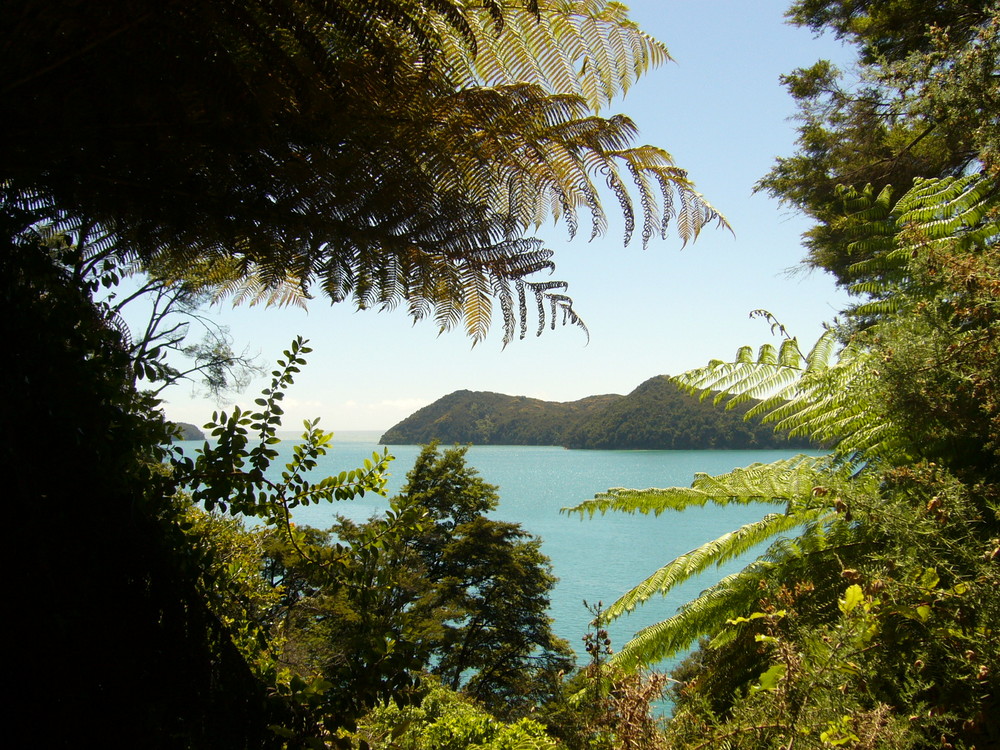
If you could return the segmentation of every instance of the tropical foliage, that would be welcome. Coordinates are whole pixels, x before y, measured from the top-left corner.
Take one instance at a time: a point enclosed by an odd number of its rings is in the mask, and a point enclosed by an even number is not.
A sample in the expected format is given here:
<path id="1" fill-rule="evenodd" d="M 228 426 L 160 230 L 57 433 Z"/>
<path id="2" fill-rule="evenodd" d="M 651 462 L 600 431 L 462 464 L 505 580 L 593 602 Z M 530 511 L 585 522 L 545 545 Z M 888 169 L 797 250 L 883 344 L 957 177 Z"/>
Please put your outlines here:
<path id="1" fill-rule="evenodd" d="M 275 534 L 264 548 L 263 561 L 266 574 L 283 592 L 282 651 L 277 660 L 303 679 L 323 680 L 322 708 L 341 722 L 361 717 L 378 701 L 419 699 L 424 692 L 415 678 L 422 673 L 434 673 L 446 687 L 463 692 L 497 717 L 522 718 L 558 691 L 558 674 L 573 669 L 569 645 L 551 633 L 547 596 L 555 581 L 539 543 L 516 524 L 492 520 L 485 515 L 499 502 L 496 488 L 484 482 L 464 461 L 465 449 L 457 448 L 440 452 L 436 445 L 424 448 L 386 515 L 360 524 L 342 518 L 327 532 L 297 526 L 291 537 Z"/>
<path id="2" fill-rule="evenodd" d="M 464 750 L 469 747 L 484 750 L 507 750 L 516 748 L 526 750 L 545 750 L 558 747 L 557 742 L 549 737 L 541 724 L 528 718 L 508 723 L 500 722 L 473 702 L 439 684 L 433 684 L 419 705 L 401 707 L 391 703 L 377 708 L 366 717 L 351 738 L 353 746 L 383 747 L 391 745 L 419 750 Z"/>
<path id="3" fill-rule="evenodd" d="M 498 501 L 497 488 L 484 482 L 464 461 L 466 449 L 426 446 L 386 513 L 361 524 L 342 518 L 327 532 L 291 522 L 294 508 L 322 501 L 342 501 L 384 489 L 388 455 L 375 454 L 361 468 L 315 481 L 306 476 L 325 453 L 332 437 L 310 422 L 281 472 L 275 467 L 282 396 L 310 349 L 297 339 L 279 362 L 271 385 L 258 400 L 259 411 L 216 415 L 209 426 L 214 445 L 206 442 L 193 459 L 174 448 L 169 483 L 183 490 L 164 519 L 183 535 L 193 562 L 193 587 L 248 671 L 245 679 L 266 689 L 259 697 L 272 724 L 259 742 L 293 746 L 348 742 L 337 734 L 386 704 L 408 705 L 437 699 L 434 686 L 440 680 L 448 702 L 476 701 L 476 732 L 498 730 L 497 718 L 512 721 L 511 732 L 525 731 L 548 747 L 542 726 L 525 719 L 541 706 L 563 698 L 562 676 L 573 671 L 572 650 L 551 632 L 547 595 L 555 581 L 539 543 L 518 525 L 486 518 Z M 248 530 L 247 517 L 263 522 Z"/>
<path id="4" fill-rule="evenodd" d="M 995 114 L 1000 108 L 1000 83 L 997 62 L 1000 57 L 1000 12 L 995 0 L 927 4 L 910 0 L 796 0 L 787 13 L 792 22 L 819 32 L 830 32 L 856 46 L 860 57 L 856 70 L 842 71 L 825 59 L 782 78 L 799 107 L 799 139 L 796 154 L 781 157 L 757 186 L 811 217 L 816 223 L 805 235 L 808 264 L 831 271 L 846 285 L 856 280 L 859 247 L 847 251 L 854 240 L 838 220 L 843 213 L 837 194 L 842 184 L 861 189 L 870 184 L 875 195 L 892 185 L 901 196 L 917 178 L 957 176 L 981 166 L 994 175 L 1000 164 L 1000 131 Z"/>
<path id="5" fill-rule="evenodd" d="M 626 243 L 638 219 L 644 244 L 674 220 L 685 243 L 718 216 L 663 149 L 633 145 L 636 127 L 626 116 L 598 117 L 593 110 L 630 85 L 648 67 L 669 58 L 665 48 L 630 23 L 622 5 L 601 0 L 547 0 L 529 3 L 420 0 L 308 2 L 110 3 L 96 16 L 71 3 L 23 1 L 5 4 L 0 20 L 12 41 L 2 52 L 6 152 L 2 171 L 4 200 L 25 225 L 49 222 L 68 232 L 97 233 L 120 254 L 186 272 L 192 263 L 220 264 L 218 282 L 234 293 L 258 297 L 273 288 L 321 293 L 334 301 L 352 299 L 360 308 L 405 305 L 411 315 L 447 328 L 461 324 L 475 340 L 486 335 L 494 299 L 500 302 L 506 341 L 526 330 L 527 298 L 534 298 L 542 325 L 558 316 L 581 325 L 561 281 L 531 281 L 538 271 L 553 270 L 552 253 L 525 234 L 550 216 L 565 221 L 571 234 L 588 218 L 593 236 L 607 228 L 599 190 L 607 184 L 626 221 Z M 56 100 L 73 121 L 44 115 Z"/>
<path id="6" fill-rule="evenodd" d="M 675 379 L 679 385 L 732 409 L 758 399 L 748 413 L 790 434 L 809 435 L 831 447 L 830 455 L 744 468 L 719 477 L 698 476 L 690 489 L 611 490 L 572 510 L 587 514 L 612 510 L 658 514 L 708 503 L 756 502 L 778 507 L 760 520 L 707 543 L 665 566 L 609 607 L 616 617 L 706 568 L 770 541 L 762 555 L 681 608 L 675 617 L 640 632 L 612 661 L 623 666 L 649 663 L 699 644 L 678 670 L 668 740 L 676 747 L 993 747 L 998 741 L 996 618 L 1000 521 L 997 367 L 1000 187 L 997 182 L 998 8 L 994 2 L 924 4 L 893 0 L 795 2 L 788 14 L 794 22 L 834 33 L 858 45 L 861 76 L 853 85 L 826 61 L 785 78 L 800 107 L 799 153 L 781 159 L 759 185 L 817 220 L 807 235 L 808 264 L 832 271 L 857 299 L 809 350 L 767 315 L 782 343 L 741 349 L 731 362 L 717 361 Z"/>
<path id="7" fill-rule="evenodd" d="M 889 208 L 869 192 L 844 191 L 855 211 L 843 219 L 861 245 L 867 281 L 855 287 L 868 298 L 848 311 L 845 325 L 827 331 L 806 356 L 790 338 L 778 348 L 742 349 L 733 362 L 715 362 L 677 378 L 678 383 L 731 406 L 766 395 L 749 413 L 794 434 L 809 434 L 832 445 L 831 455 L 754 466 L 717 477 L 699 476 L 691 487 L 660 490 L 612 490 L 571 510 L 581 513 L 617 511 L 657 514 L 709 503 L 756 502 L 781 505 L 779 510 L 675 559 L 616 601 L 606 613 L 614 618 L 696 574 L 774 539 L 761 557 L 683 606 L 675 617 L 641 631 L 612 661 L 629 668 L 681 652 L 706 635 L 697 666 L 687 666 L 670 734 L 680 746 L 701 747 L 724 738 L 733 747 L 779 747 L 795 737 L 808 746 L 915 747 L 939 738 L 958 747 L 990 746 L 1000 730 L 995 720 L 998 654 L 992 622 L 998 607 L 996 551 L 1000 532 L 998 366 L 1000 196 L 995 180 L 982 173 L 960 178 L 920 181 Z"/>
<path id="8" fill-rule="evenodd" d="M 13 642 L 40 646 L 16 653 L 10 670 L 21 677 L 11 707 L 26 732 L 17 744 L 118 745 L 142 739 L 150 747 L 252 747 L 310 742 L 322 731 L 315 714 L 323 684 L 282 674 L 270 653 L 248 654 L 264 627 L 235 625 L 242 599 L 250 620 L 270 607 L 230 564 L 229 527 L 192 519 L 174 496 L 182 482 L 197 503 L 271 524 L 299 544 L 288 517 L 297 505 L 379 490 L 384 456 L 323 482 L 305 478 L 330 439 L 314 425 L 280 479 L 269 476 L 284 390 L 300 364 L 301 343 L 290 349 L 256 409 L 217 415 L 210 430 L 218 444 L 165 470 L 172 430 L 144 385 L 156 387 L 186 371 L 162 358 L 167 347 L 188 348 L 212 387 L 231 380 L 229 340 L 193 344 L 160 313 L 195 310 L 199 300 L 223 296 L 277 303 L 301 302 L 313 295 L 366 307 L 404 307 L 411 316 L 482 339 L 494 317 L 502 316 L 504 341 L 526 333 L 534 308 L 540 328 L 559 319 L 582 326 L 562 283 L 535 276 L 553 268 L 552 254 L 529 234 L 544 219 L 605 232 L 607 196 L 644 243 L 674 225 L 685 243 L 719 217 L 663 149 L 635 144 L 636 127 L 627 117 L 597 112 L 651 66 L 667 59 L 666 48 L 637 29 L 619 3 L 591 0 L 468 3 L 457 0 L 266 0 L 81 3 L 17 0 L 0 4 L 0 106 L 5 147 L 0 158 L 0 279 L 10 361 L 2 370 L 5 435 L 1 463 L 23 526 L 9 554 L 20 568 L 9 594 L 33 614 L 13 624 Z M 116 308 L 130 296 L 119 283 L 136 271 L 158 302 L 159 336 L 124 330 Z M 347 573 L 334 551 L 323 565 Z"/>
<path id="9" fill-rule="evenodd" d="M 9 540 L 10 743 L 34 746 L 259 747 L 311 747 L 402 740 L 417 745 L 552 746 L 526 713 L 541 699 L 549 731 L 570 747 L 662 745 L 647 712 L 659 685 L 625 671 L 707 638 L 679 673 L 669 739 L 676 747 L 987 747 L 999 745 L 1000 520 L 1000 340 L 998 7 L 994 1 L 925 4 L 902 0 L 802 0 L 791 7 L 793 21 L 834 31 L 859 45 L 862 77 L 851 86 L 826 62 L 786 78 L 802 109 L 800 153 L 779 161 L 760 186 L 814 217 L 809 263 L 832 271 L 861 298 L 809 351 L 790 338 L 678 378 L 678 383 L 789 432 L 828 443 L 831 454 L 696 479 L 693 488 L 608 492 L 576 510 L 659 513 L 706 503 L 761 502 L 776 511 L 667 565 L 609 608 L 616 617 L 711 565 L 770 541 L 762 556 L 611 656 L 598 619 L 588 646 L 596 667 L 583 677 L 583 707 L 558 682 L 563 649 L 548 632 L 543 603 L 552 580 L 534 539 L 485 517 L 492 491 L 459 469 L 461 454 L 432 455 L 385 519 L 337 526 L 338 540 L 290 521 L 296 507 L 383 491 L 386 454 L 325 480 L 308 476 L 331 441 L 313 422 L 284 468 L 273 467 L 282 400 L 308 349 L 300 340 L 289 347 L 254 410 L 217 414 L 209 427 L 215 444 L 188 458 L 167 447 L 174 434 L 154 396 L 137 385 L 185 375 L 162 365 L 156 330 L 171 347 L 191 346 L 169 326 L 132 336 L 121 327 L 116 286 L 125 274 L 141 271 L 166 304 L 194 309 L 204 295 L 289 304 L 317 295 L 363 307 L 395 307 L 481 340 L 499 307 L 505 343 L 527 332 L 534 302 L 539 332 L 557 319 L 583 326 L 562 281 L 538 281 L 554 259 L 530 232 L 548 218 L 603 234 L 608 196 L 644 244 L 673 225 L 684 243 L 720 217 L 660 148 L 637 145 L 632 121 L 598 111 L 668 53 L 608 0 L 395 0 L 11 1 L 1 4 L 0 309 L 11 358 L 0 371 L 5 429 L 0 453 L 13 522 Z M 517 719 L 504 726 L 439 686 L 415 691 L 423 668 Z M 233 355 L 210 344 L 192 354 L 216 384 Z M 437 473 L 465 485 L 457 498 L 422 486 Z M 423 700 L 414 725 L 386 700 Z M 359 733 L 347 732 L 356 717 L 378 702 Z M 255 518 L 262 528 L 246 530 L 226 514 Z"/>

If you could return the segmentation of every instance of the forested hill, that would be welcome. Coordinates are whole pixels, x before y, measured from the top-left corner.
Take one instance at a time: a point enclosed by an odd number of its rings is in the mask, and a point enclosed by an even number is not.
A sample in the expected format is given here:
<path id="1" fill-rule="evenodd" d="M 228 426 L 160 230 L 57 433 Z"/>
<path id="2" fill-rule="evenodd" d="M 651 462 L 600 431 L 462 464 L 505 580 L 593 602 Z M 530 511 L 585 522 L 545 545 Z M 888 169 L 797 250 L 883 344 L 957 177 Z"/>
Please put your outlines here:
<path id="1" fill-rule="evenodd" d="M 813 447 L 807 440 L 794 441 L 776 434 L 771 426 L 761 424 L 757 421 L 744 421 L 743 416 L 752 403 L 728 410 L 682 391 L 666 376 L 656 376 L 644 382 L 633 391 L 569 430 L 561 444 L 574 448 L 613 449 L 665 449 L 688 450 L 719 449 L 757 449 L 795 447 Z"/>
<path id="2" fill-rule="evenodd" d="M 195 425 L 183 422 L 176 422 L 175 425 L 180 429 L 180 437 L 179 439 L 187 441 L 196 440 L 205 440 L 206 437 L 203 431 Z"/>
<path id="3" fill-rule="evenodd" d="M 382 444 L 425 444 L 437 439 L 443 443 L 471 443 L 481 445 L 563 445 L 565 435 L 582 423 L 601 413 L 609 406 L 625 398 L 617 394 L 594 396 L 572 402 L 551 402 L 532 398 L 495 393 L 461 390 L 452 393 L 419 410 L 391 428 L 381 438 Z"/>
<path id="4" fill-rule="evenodd" d="M 418 444 L 438 440 L 444 443 L 471 443 L 479 445 L 560 445 L 572 448 L 614 449 L 749 449 L 788 447 L 812 447 L 807 441 L 792 441 L 775 435 L 770 427 L 743 421 L 742 414 L 750 407 L 728 411 L 682 392 L 665 376 L 656 376 L 643 383 L 627 396 L 613 394 L 589 397 L 575 402 L 554 402 L 488 392 L 456 391 L 417 411 L 387 431 L 380 440 L 385 444 Z"/>

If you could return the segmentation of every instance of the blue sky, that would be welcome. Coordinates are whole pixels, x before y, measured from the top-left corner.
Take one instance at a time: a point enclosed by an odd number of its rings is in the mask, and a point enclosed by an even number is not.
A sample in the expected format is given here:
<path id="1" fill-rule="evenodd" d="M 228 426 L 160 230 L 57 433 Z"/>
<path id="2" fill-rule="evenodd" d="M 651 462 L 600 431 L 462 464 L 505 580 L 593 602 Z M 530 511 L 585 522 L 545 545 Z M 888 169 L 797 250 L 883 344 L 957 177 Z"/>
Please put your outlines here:
<path id="1" fill-rule="evenodd" d="M 747 318 L 752 309 L 767 308 L 804 342 L 812 341 L 846 301 L 828 276 L 819 273 L 787 275 L 802 259 L 800 235 L 808 223 L 763 194 L 752 195 L 752 187 L 779 155 L 791 155 L 795 136 L 792 102 L 778 81 L 780 75 L 823 58 L 846 63 L 850 53 L 835 40 L 784 24 L 785 0 L 634 0 L 628 4 L 641 28 L 667 44 L 675 61 L 648 73 L 621 101 L 602 114 L 625 113 L 637 121 L 641 141 L 665 148 L 690 174 L 702 194 L 726 215 L 736 233 L 708 228 L 695 243 L 682 248 L 679 239 L 654 240 L 644 252 L 639 238 L 623 248 L 620 226 L 613 223 L 607 235 L 588 244 L 585 236 L 569 242 L 564 226 L 544 227 L 539 234 L 556 253 L 556 278 L 569 281 L 569 293 L 590 331 L 590 342 L 577 328 L 557 328 L 501 348 L 501 329 L 473 348 L 460 331 L 439 335 L 431 322 L 412 324 L 402 312 L 355 311 L 349 304 L 332 305 L 317 297 L 307 310 L 217 307 L 208 312 L 230 328 L 237 346 L 244 346 L 270 364 L 297 334 L 308 338 L 314 350 L 286 400 L 285 429 L 299 429 L 302 419 L 319 417 L 326 430 L 382 430 L 442 396 L 459 389 L 493 391 L 565 402 L 600 393 L 627 393 L 653 375 L 678 373 L 717 358 L 730 358 L 739 346 L 772 340 L 767 323 Z M 168 418 L 202 424 L 220 404 L 194 395 L 188 382 L 164 391 Z M 266 382 L 260 379 L 235 401 L 249 405 Z"/>

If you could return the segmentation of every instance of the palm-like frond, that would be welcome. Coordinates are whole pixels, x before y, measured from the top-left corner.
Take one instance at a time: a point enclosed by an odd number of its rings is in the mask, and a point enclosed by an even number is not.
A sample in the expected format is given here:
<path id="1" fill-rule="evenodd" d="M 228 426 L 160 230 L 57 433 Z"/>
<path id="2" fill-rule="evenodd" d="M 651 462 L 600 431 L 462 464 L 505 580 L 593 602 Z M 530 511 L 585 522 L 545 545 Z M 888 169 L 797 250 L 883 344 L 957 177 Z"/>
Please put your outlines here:
<path id="1" fill-rule="evenodd" d="M 816 501 L 814 490 L 825 479 L 824 472 L 829 463 L 827 459 L 808 456 L 799 456 L 769 464 L 756 464 L 717 476 L 698 473 L 690 488 L 675 488 L 636 490 L 614 488 L 563 512 L 590 515 L 611 511 L 659 515 L 667 510 L 681 511 L 693 506 L 759 503 L 785 505 L 785 513 L 770 513 L 762 519 L 706 543 L 672 561 L 625 594 L 607 609 L 607 616 L 613 619 L 631 610 L 657 593 L 664 595 L 676 586 L 714 565 L 721 565 L 773 537 L 817 520 L 831 512 L 827 503 Z"/>
<path id="2" fill-rule="evenodd" d="M 682 652 L 706 635 L 713 635 L 713 645 L 721 645 L 734 636 L 737 631 L 731 621 L 739 617 L 747 617 L 759 608 L 762 582 L 794 574 L 794 569 L 808 559 L 828 558 L 840 548 L 854 541 L 854 528 L 829 508 L 816 507 L 796 513 L 799 524 L 780 529 L 783 524 L 791 524 L 791 517 L 780 515 L 774 523 L 774 535 L 798 528 L 798 535 L 776 538 L 764 554 L 740 571 L 724 578 L 681 607 L 676 615 L 639 631 L 613 658 L 612 662 L 628 669 L 651 664 Z M 658 571 L 649 581 L 661 574 L 664 581 L 683 572 L 683 561 L 679 570 L 673 568 L 673 563 Z M 748 530 L 746 536 L 748 540 L 758 536 L 764 541 L 768 522 L 767 517 L 758 523 L 761 528 Z M 710 550 L 715 546 L 726 546 L 725 536 L 700 548 Z M 678 559 L 699 562 L 698 553 L 702 550 L 696 550 Z M 633 592 L 629 592 L 611 607 L 630 601 Z M 649 595 L 656 593 L 656 589 L 650 587 Z M 699 569 L 704 570 L 708 565 L 700 565 Z"/>
<path id="3" fill-rule="evenodd" d="M 0 91 L 12 145 L 0 164 L 5 193 L 40 209 L 39 222 L 58 210 L 79 224 L 91 222 L 115 236 L 118 246 L 144 260 L 169 254 L 186 264 L 232 257 L 253 277 L 225 288 L 238 299 L 296 303 L 318 289 L 335 301 L 352 299 L 361 307 L 405 305 L 416 317 L 428 317 L 444 328 L 462 325 L 476 341 L 483 336 L 499 300 L 507 342 L 524 323 L 512 295 L 532 293 L 543 308 L 542 327 L 558 317 L 580 325 L 563 284 L 539 281 L 531 275 L 552 268 L 551 255 L 526 235 L 551 217 L 565 222 L 571 234 L 588 219 L 593 237 L 608 227 L 601 193 L 609 187 L 626 221 L 626 240 L 638 226 L 645 244 L 673 223 L 685 243 L 710 222 L 726 223 L 662 149 L 633 145 L 637 129 L 626 117 L 596 117 L 595 108 L 626 89 L 644 70 L 667 59 L 666 49 L 628 22 L 624 5 L 603 0 L 547 0 L 536 2 L 417 0 L 305 2 L 237 0 L 205 4 L 107 1 L 99 19 L 84 18 L 78 3 L 14 0 L 0 17 L 17 41 L 0 51 Z M 157 91 L 156 97 L 104 96 L 108 81 L 126 73 L 130 90 Z M 33 117 L 51 108 L 47 96 L 74 113 L 74 128 L 64 128 L 60 118 Z M 63 59 L 73 49 L 93 49 L 78 66 Z M 39 58 L 61 61 L 38 68 Z"/>
<path id="4" fill-rule="evenodd" d="M 212 303 L 231 300 L 233 305 L 245 304 L 284 307 L 292 305 L 305 309 L 311 296 L 304 286 L 301 278 L 291 272 L 282 277 L 266 277 L 259 267 L 242 259 L 229 256 L 200 259 L 193 263 L 176 264 L 176 259 L 168 255 L 152 259 L 143 268 L 169 283 L 185 283 L 208 292 Z"/>
<path id="5" fill-rule="evenodd" d="M 643 32 L 629 19 L 625 5 L 607 0 L 539 0 L 535 8 L 513 3 L 500 3 L 498 7 L 465 7 L 465 19 L 476 43 L 471 46 L 461 28 L 440 17 L 439 25 L 442 47 L 461 88 L 521 83 L 540 84 L 548 93 L 579 95 L 595 112 L 625 91 L 647 70 L 671 59 L 665 46 Z"/>
<path id="6" fill-rule="evenodd" d="M 667 510 L 680 511 L 705 504 L 756 503 L 785 505 L 785 513 L 773 513 L 713 540 L 671 561 L 615 601 L 605 612 L 610 619 L 620 617 L 657 594 L 664 595 L 682 583 L 707 570 L 736 558 L 770 539 L 797 529 L 809 537 L 811 548 L 820 548 L 826 536 L 825 528 L 839 517 L 832 507 L 833 496 L 860 489 L 848 466 L 833 470 L 829 458 L 800 456 L 768 464 L 756 464 L 717 476 L 698 474 L 690 488 L 649 489 L 645 490 L 613 489 L 563 512 L 590 515 L 612 511 L 659 515 Z M 797 547 L 778 539 L 765 555 L 772 561 L 758 560 L 741 573 L 730 576 L 685 606 L 677 616 L 639 632 L 614 659 L 626 667 L 652 663 L 688 647 L 700 636 L 725 625 L 726 620 L 749 610 L 759 595 L 760 575 L 777 561 L 802 554 L 802 544 Z"/>
<path id="7" fill-rule="evenodd" d="M 677 615 L 642 629 L 612 657 L 612 662 L 626 669 L 655 664 L 687 649 L 705 634 L 720 632 L 729 620 L 744 612 L 750 612 L 760 596 L 760 581 L 766 578 L 775 567 L 773 563 L 757 560 L 738 573 L 730 575 L 681 608 Z"/>
<path id="8" fill-rule="evenodd" d="M 626 117 L 604 120 L 589 116 L 579 98 L 546 96 L 538 86 L 520 85 L 458 92 L 429 103 L 426 114 L 407 107 L 396 120 L 395 155 L 387 150 L 363 155 L 356 171 L 363 175 L 385 172 L 385 158 L 393 160 L 392 185 L 350 184 L 350 191 L 322 192 L 309 198 L 321 228 L 329 215 L 357 216 L 336 224 L 337 242 L 303 247 L 308 238 L 299 241 L 291 257 L 282 252 L 278 262 L 243 260 L 264 283 L 251 280 L 250 289 L 287 289 L 290 276 L 297 273 L 305 291 L 313 280 L 335 301 L 353 297 L 360 307 L 393 306 L 405 301 L 416 319 L 431 316 L 443 330 L 463 323 L 475 341 L 483 337 L 491 320 L 493 300 L 500 298 L 506 344 L 520 321 L 504 295 L 516 290 L 533 292 L 539 307 L 539 330 L 561 313 L 566 321 L 584 327 L 561 283 L 530 281 L 531 274 L 553 270 L 552 254 L 536 241 L 514 238 L 550 216 L 565 219 L 573 232 L 581 210 L 590 211 L 595 235 L 607 224 L 592 175 L 602 173 L 615 184 L 627 218 L 634 212 L 618 164 L 625 164 L 641 194 L 645 242 L 654 232 L 664 236 L 670 219 L 676 216 L 683 241 L 693 239 L 708 220 L 725 225 L 724 219 L 694 191 L 684 172 L 673 166 L 667 153 L 649 147 L 627 148 L 636 128 Z M 651 182 L 659 186 L 662 205 L 653 197 Z M 675 191 L 683 212 L 673 213 Z M 378 215 L 378 227 L 364 217 Z M 398 193 L 406 196 L 406 203 L 391 197 Z M 408 179 L 406 165 L 413 165 Z"/>
<path id="9" fill-rule="evenodd" d="M 585 102 L 577 96 L 548 94 L 538 85 L 516 84 L 466 89 L 441 99 L 425 117 L 412 123 L 424 152 L 424 170 L 440 178 L 439 191 L 458 191 L 486 205 L 501 218 L 507 231 L 534 229 L 549 217 L 565 219 L 573 235 L 581 209 L 592 213 L 592 237 L 603 232 L 607 220 L 598 198 L 600 187 L 592 177 L 599 174 L 615 194 L 626 221 L 626 243 L 631 235 L 635 214 L 628 187 L 630 181 L 640 197 L 644 245 L 654 234 L 664 238 L 670 221 L 676 217 L 679 237 L 687 243 L 709 222 L 728 227 L 723 217 L 694 189 L 685 171 L 676 167 L 667 151 L 649 146 L 630 147 L 637 131 L 632 121 L 622 115 L 606 119 L 591 116 Z"/>
<path id="10" fill-rule="evenodd" d="M 682 511 L 692 506 L 742 504 L 762 502 L 788 504 L 808 498 L 829 459 L 802 455 L 769 464 L 755 464 L 716 476 L 698 473 L 690 487 L 652 488 L 643 490 L 620 488 L 613 488 L 575 506 L 563 509 L 564 513 L 593 517 L 597 513 L 603 514 L 610 511 L 658 516 L 666 511 Z"/>
<path id="11" fill-rule="evenodd" d="M 892 425 L 881 419 L 871 403 L 865 401 L 864 394 L 872 392 L 867 388 L 872 378 L 870 352 L 856 342 L 839 347 L 836 331 L 827 329 L 806 356 L 802 355 L 794 338 L 784 341 L 778 349 L 770 345 L 762 345 L 755 358 L 749 346 L 741 348 L 732 362 L 713 361 L 705 367 L 685 373 L 673 379 L 679 386 L 704 398 L 712 396 L 717 404 L 725 402 L 727 409 L 751 400 L 759 400 L 747 413 L 748 418 L 760 417 L 762 422 L 773 424 L 774 428 L 796 437 L 809 437 L 817 442 L 832 445 L 842 456 L 865 450 L 871 457 L 890 454 L 896 446 Z"/>
<path id="12" fill-rule="evenodd" d="M 711 567 L 717 567 L 737 557 L 779 534 L 786 533 L 831 511 L 814 509 L 790 514 L 769 514 L 759 521 L 748 524 L 708 542 L 676 558 L 667 565 L 659 569 L 635 587 L 616 600 L 606 611 L 607 617 L 612 620 L 623 614 L 630 612 L 656 594 L 665 595 L 674 588 Z"/>

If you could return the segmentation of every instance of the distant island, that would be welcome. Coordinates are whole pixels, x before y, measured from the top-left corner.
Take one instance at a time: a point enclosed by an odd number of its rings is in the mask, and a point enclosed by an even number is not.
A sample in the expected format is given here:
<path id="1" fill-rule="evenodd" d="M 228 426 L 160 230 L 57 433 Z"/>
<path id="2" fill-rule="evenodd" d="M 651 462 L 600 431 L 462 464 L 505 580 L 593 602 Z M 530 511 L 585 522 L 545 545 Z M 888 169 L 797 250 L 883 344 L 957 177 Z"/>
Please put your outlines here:
<path id="1" fill-rule="evenodd" d="M 816 448 L 811 442 L 776 434 L 771 427 L 756 420 L 744 421 L 743 416 L 753 404 L 747 404 L 729 411 L 681 391 L 665 374 L 647 380 L 626 396 L 615 394 L 593 396 L 573 402 L 554 402 L 490 392 L 456 391 L 417 411 L 388 430 L 381 438 L 381 444 L 422 444 L 437 440 L 443 443 L 470 443 L 478 445 L 554 445 L 580 449 L 625 449 L 672 450 L 805 448 Z"/>
<path id="2" fill-rule="evenodd" d="M 172 423 L 180 430 L 180 440 L 188 441 L 205 440 L 205 435 L 202 430 L 195 425 L 189 423 L 179 422 Z"/>

